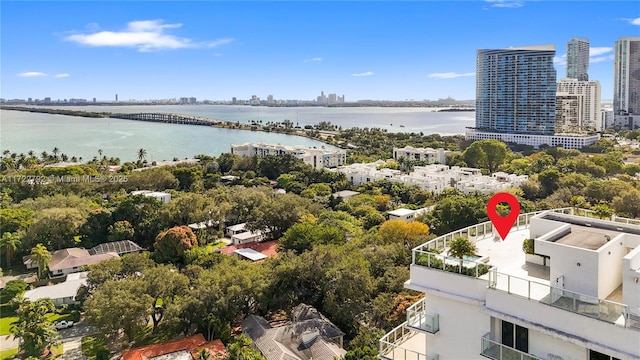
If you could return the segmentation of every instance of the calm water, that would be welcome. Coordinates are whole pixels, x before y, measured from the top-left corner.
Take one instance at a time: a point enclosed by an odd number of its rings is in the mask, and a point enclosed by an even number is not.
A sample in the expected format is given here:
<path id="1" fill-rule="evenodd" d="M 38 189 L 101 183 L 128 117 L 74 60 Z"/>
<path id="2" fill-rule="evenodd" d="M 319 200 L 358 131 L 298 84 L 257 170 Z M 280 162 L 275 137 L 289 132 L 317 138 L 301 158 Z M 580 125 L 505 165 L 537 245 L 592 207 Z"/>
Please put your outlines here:
<path id="1" fill-rule="evenodd" d="M 98 155 L 99 148 L 108 157 L 118 157 L 125 162 L 137 159 L 137 150 L 143 148 L 147 150 L 149 160 L 170 160 L 175 157 L 183 158 L 201 154 L 217 155 L 230 151 L 231 144 L 241 144 L 247 142 L 279 143 L 284 145 L 329 146 L 317 141 L 297 136 L 269 133 L 172 124 L 168 124 L 112 119 L 99 119 L 1 110 L 0 115 L 0 149 L 19 153 L 34 150 L 38 155 L 43 151 L 50 152 L 55 147 L 70 156 L 82 156 L 86 161 Z M 474 112 L 438 112 L 425 108 L 328 108 L 316 107 L 278 108 L 239 106 L 197 105 L 159 105 L 155 106 L 98 106 L 60 107 L 64 109 L 129 113 L 138 112 L 166 112 L 196 115 L 226 121 L 246 123 L 254 120 L 278 122 L 287 119 L 302 126 L 316 124 L 322 121 L 328 121 L 343 128 L 358 127 L 378 127 L 397 132 L 415 132 L 449 134 L 464 133 L 465 127 L 474 125 Z"/>

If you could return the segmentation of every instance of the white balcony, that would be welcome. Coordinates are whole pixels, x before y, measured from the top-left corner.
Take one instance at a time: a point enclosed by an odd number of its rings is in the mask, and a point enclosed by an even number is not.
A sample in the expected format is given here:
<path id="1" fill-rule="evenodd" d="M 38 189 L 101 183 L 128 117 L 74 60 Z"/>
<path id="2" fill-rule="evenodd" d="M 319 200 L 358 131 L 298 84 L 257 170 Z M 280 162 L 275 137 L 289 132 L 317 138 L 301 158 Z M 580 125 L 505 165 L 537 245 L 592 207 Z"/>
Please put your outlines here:
<path id="1" fill-rule="evenodd" d="M 412 305 L 407 310 L 407 326 L 411 328 L 433 334 L 439 332 L 439 315 L 427 311 L 425 299 L 424 298 Z"/>
<path id="2" fill-rule="evenodd" d="M 406 322 L 387 333 L 380 341 L 380 347 L 379 358 L 385 360 L 438 360 L 438 355 L 427 354 L 426 350 L 427 346 L 427 335 L 408 326 Z"/>
<path id="3" fill-rule="evenodd" d="M 535 356 L 501 344 L 491 339 L 490 334 L 487 334 L 481 338 L 481 355 L 496 360 L 543 360 Z"/>

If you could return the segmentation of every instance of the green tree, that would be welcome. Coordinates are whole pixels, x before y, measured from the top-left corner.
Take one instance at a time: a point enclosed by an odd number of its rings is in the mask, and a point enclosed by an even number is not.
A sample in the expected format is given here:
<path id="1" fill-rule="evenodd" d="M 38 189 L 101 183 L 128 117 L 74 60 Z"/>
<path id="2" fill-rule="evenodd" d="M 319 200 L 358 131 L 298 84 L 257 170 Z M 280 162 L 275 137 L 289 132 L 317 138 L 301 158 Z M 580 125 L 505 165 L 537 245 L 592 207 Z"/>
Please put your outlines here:
<path id="1" fill-rule="evenodd" d="M 638 218 L 640 215 L 640 191 L 634 189 L 634 190 L 627 191 L 622 193 L 618 196 L 614 198 L 612 206 L 616 213 L 621 213 L 632 218 Z"/>
<path id="2" fill-rule="evenodd" d="M 498 167 L 504 163 L 510 153 L 510 151 L 504 142 L 493 139 L 484 140 L 476 141 L 463 152 L 464 161 L 471 166 L 480 166 L 488 169 L 492 173 L 498 170 Z"/>
<path id="3" fill-rule="evenodd" d="M 34 302 L 26 300 L 19 302 L 17 313 L 19 318 L 11 325 L 10 331 L 16 337 L 21 339 L 19 348 L 27 356 L 39 357 L 44 351 L 58 344 L 59 336 L 51 321 L 45 315 L 56 310 L 53 302 L 49 299 L 40 299 Z"/>
<path id="4" fill-rule="evenodd" d="M 132 240 L 134 237 L 134 230 L 131 224 L 128 221 L 124 220 L 122 221 L 118 221 L 113 224 L 109 226 L 108 231 L 109 232 L 108 239 L 109 241 L 113 241 Z"/>
<path id="5" fill-rule="evenodd" d="M 34 222 L 28 229 L 23 239 L 25 247 L 40 243 L 46 244 L 51 248 L 57 250 L 75 246 L 75 237 L 78 233 L 80 227 L 85 221 L 84 217 L 79 209 L 66 207 L 64 208 L 49 208 L 41 210 L 37 214 Z"/>
<path id="6" fill-rule="evenodd" d="M 160 322 L 163 318 L 165 313 L 165 309 L 180 298 L 186 295 L 189 284 L 189 280 L 185 275 L 181 274 L 172 267 L 165 265 L 158 266 L 149 268 L 143 272 L 143 278 L 146 284 L 146 293 L 150 295 L 153 300 L 153 304 L 149 304 L 153 310 L 151 317 L 153 324 L 153 331 L 155 332 Z"/>
<path id="7" fill-rule="evenodd" d="M 31 259 L 37 264 L 38 268 L 38 278 L 42 278 L 42 272 L 47 270 L 48 264 L 51 259 L 51 254 L 46 247 L 42 244 L 37 244 L 31 251 Z"/>
<path id="8" fill-rule="evenodd" d="M 128 341 L 133 341 L 135 334 L 145 327 L 152 312 L 152 308 L 149 305 L 153 303 L 153 298 L 144 292 L 146 285 L 143 279 L 135 278 L 126 278 L 122 280 L 112 280 L 108 281 L 102 286 L 93 292 L 91 297 L 84 302 L 85 316 L 88 323 L 96 327 L 107 336 L 113 338 L 122 330 L 127 337 Z"/>
<path id="9" fill-rule="evenodd" d="M 266 360 L 258 350 L 252 347 L 252 340 L 247 336 L 243 334 L 236 336 L 232 344 L 229 345 L 227 349 L 227 356 L 224 360 Z"/>
<path id="10" fill-rule="evenodd" d="M 145 149 L 141 148 L 142 149 L 139 149 L 137 153 L 138 160 L 141 164 L 145 159 L 146 161 L 147 156 L 147 152 Z"/>
<path id="11" fill-rule="evenodd" d="M 287 230 L 281 240 L 281 246 L 286 249 L 292 250 L 298 254 L 312 249 L 314 246 L 322 244 L 344 244 L 346 239 L 344 232 L 335 227 L 315 225 L 308 223 L 296 223 Z"/>
<path id="12" fill-rule="evenodd" d="M 7 268 L 11 268 L 11 260 L 15 254 L 16 250 L 20 248 L 21 243 L 21 239 L 17 234 L 13 234 L 9 232 L 4 232 L 0 240 L 0 250 L 5 253 L 6 257 L 6 262 Z"/>
<path id="13" fill-rule="evenodd" d="M 84 222 L 78 230 L 82 244 L 85 248 L 90 248 L 108 241 L 109 228 L 113 223 L 111 210 L 100 208 L 91 211 Z M 128 240 L 134 239 L 132 238 Z"/>
<path id="14" fill-rule="evenodd" d="M 0 290 L 0 303 L 9 303 L 13 300 L 22 295 L 28 286 L 26 282 L 22 280 L 18 279 L 19 280 L 11 280 L 6 283 L 4 288 Z"/>
<path id="15" fill-rule="evenodd" d="M 154 244 L 154 256 L 157 261 L 161 262 L 184 263 L 184 258 L 185 252 L 198 244 L 196 236 L 190 228 L 186 226 L 181 226 L 177 227 L 174 227 L 158 235 Z"/>

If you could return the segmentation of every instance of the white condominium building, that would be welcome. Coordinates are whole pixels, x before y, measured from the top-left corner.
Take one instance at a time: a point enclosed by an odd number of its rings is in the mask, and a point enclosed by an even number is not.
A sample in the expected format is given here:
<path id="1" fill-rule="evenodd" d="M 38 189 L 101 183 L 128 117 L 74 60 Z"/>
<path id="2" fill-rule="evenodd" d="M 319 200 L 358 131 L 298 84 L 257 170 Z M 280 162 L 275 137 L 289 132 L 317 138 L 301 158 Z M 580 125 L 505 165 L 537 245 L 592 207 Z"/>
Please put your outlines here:
<path id="1" fill-rule="evenodd" d="M 231 153 L 241 156 L 257 156 L 261 157 L 269 155 L 282 155 L 289 154 L 301 160 L 305 163 L 312 166 L 316 169 L 333 168 L 342 165 L 346 163 L 346 150 L 334 149 L 336 150 L 312 148 L 301 146 L 286 146 L 279 144 L 251 143 L 246 143 L 242 145 L 231 145 Z"/>
<path id="2" fill-rule="evenodd" d="M 441 148 L 436 149 L 430 148 L 417 148 L 409 146 L 406 146 L 402 148 L 393 148 L 393 158 L 396 160 L 403 158 L 409 160 L 414 160 L 425 161 L 429 164 L 433 164 L 435 163 L 442 164 L 446 164 L 446 156 L 448 152 Z"/>
<path id="3" fill-rule="evenodd" d="M 588 210 L 577 210 L 582 216 L 574 215 L 573 207 L 520 215 L 504 241 L 495 233 L 491 222 L 480 223 L 434 239 L 413 249 L 409 280 L 405 284 L 406 288 L 424 293 L 425 297 L 408 308 L 405 322 L 380 339 L 380 358 L 386 360 L 504 359 L 623 360 L 640 359 L 640 225 L 640 221 L 620 218 L 601 220 L 584 216 Z M 463 236 L 476 244 L 476 255 L 461 259 L 448 256 L 450 241 Z"/>
<path id="4" fill-rule="evenodd" d="M 383 180 L 387 180 L 404 184 L 417 186 L 424 190 L 439 193 L 448 188 L 454 188 L 467 193 L 478 191 L 484 193 L 491 193 L 501 191 L 514 187 L 519 187 L 524 181 L 528 180 L 528 176 L 502 173 L 496 173 L 491 176 L 482 175 L 480 169 L 438 164 L 423 166 L 415 166 L 413 172 L 406 174 L 398 170 L 383 168 L 378 168 L 386 162 L 380 160 L 373 163 L 357 163 L 340 167 L 335 170 L 344 173 L 349 181 L 355 185 Z"/>
<path id="5" fill-rule="evenodd" d="M 556 106 L 556 132 L 573 133 L 591 132 L 603 130 L 600 120 L 601 102 L 601 90 L 599 81 L 584 81 L 568 79 L 562 79 L 557 83 Z M 563 99 L 569 98 L 573 99 L 570 103 L 560 102 L 561 97 Z"/>

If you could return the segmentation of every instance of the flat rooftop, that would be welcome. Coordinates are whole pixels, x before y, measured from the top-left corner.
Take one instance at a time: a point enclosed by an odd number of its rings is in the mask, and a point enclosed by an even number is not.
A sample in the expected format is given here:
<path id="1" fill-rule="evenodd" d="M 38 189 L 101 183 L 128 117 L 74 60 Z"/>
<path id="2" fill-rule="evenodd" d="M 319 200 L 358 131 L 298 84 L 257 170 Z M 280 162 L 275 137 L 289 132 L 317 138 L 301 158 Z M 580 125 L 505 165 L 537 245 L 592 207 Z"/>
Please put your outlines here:
<path id="1" fill-rule="evenodd" d="M 557 243 L 590 250 L 596 250 L 605 244 L 610 240 L 617 236 L 622 232 L 607 229 L 571 224 L 571 233 L 570 233 L 555 241 Z"/>

